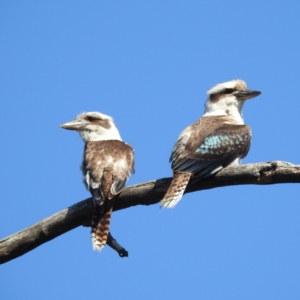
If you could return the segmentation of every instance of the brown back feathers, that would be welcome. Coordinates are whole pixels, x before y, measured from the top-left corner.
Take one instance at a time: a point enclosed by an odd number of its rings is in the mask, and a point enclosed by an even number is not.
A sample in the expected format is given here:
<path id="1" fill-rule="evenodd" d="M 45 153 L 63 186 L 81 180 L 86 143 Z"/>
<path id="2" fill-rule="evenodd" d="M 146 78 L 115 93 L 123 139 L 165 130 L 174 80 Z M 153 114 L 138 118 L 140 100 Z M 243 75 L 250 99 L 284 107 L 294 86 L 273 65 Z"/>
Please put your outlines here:
<path id="1" fill-rule="evenodd" d="M 110 220 L 113 208 L 114 198 L 124 187 L 131 173 L 134 173 L 134 154 L 131 146 L 119 140 L 106 140 L 102 141 L 98 141 L 88 142 L 85 147 L 84 159 L 83 161 L 82 168 L 85 178 L 86 184 L 93 197 L 95 207 L 92 222 L 92 229 L 91 231 L 93 247 L 96 250 L 100 250 L 105 246 L 109 230 Z"/>

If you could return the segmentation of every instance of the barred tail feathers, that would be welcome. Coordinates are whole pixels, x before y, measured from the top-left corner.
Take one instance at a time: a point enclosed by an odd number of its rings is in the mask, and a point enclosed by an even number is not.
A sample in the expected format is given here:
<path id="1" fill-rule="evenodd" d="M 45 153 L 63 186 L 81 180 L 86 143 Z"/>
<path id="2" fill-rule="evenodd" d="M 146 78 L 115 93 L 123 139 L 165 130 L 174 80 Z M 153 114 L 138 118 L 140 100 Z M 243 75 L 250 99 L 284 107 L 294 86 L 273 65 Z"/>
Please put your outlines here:
<path id="1" fill-rule="evenodd" d="M 107 211 L 105 212 L 103 216 L 98 218 L 96 226 L 93 227 L 93 221 L 92 224 L 92 228 L 91 232 L 92 238 L 92 243 L 93 249 L 97 251 L 101 251 L 105 245 L 107 241 L 107 239 L 109 232 L 110 221 L 112 213 L 113 207 L 112 207 Z M 94 222 L 94 217 L 93 220 Z M 101 218 L 100 220 L 98 219 Z"/>
<path id="2" fill-rule="evenodd" d="M 94 209 L 92 218 L 91 227 L 91 231 L 92 241 L 96 235 L 97 225 L 99 221 L 101 214 L 101 209 L 99 205 L 96 205 L 96 203 L 94 203 Z"/>
<path id="3" fill-rule="evenodd" d="M 173 208 L 181 199 L 188 183 L 191 176 L 191 174 L 189 173 L 180 173 L 174 172 L 173 179 L 170 186 L 163 199 L 160 206 L 162 208 Z"/>

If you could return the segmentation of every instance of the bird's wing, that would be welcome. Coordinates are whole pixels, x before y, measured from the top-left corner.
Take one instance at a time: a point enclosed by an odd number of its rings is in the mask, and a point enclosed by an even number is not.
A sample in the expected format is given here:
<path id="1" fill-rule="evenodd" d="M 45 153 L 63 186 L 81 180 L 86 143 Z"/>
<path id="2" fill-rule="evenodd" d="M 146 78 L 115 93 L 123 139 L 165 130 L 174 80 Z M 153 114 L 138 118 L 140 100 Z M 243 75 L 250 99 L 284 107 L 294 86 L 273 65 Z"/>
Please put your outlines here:
<path id="1" fill-rule="evenodd" d="M 224 124 L 211 130 L 195 140 L 195 136 L 189 135 L 183 133 L 179 138 L 175 145 L 171 156 L 172 168 L 175 172 L 184 172 L 196 174 L 198 176 L 203 177 L 208 176 L 224 168 L 238 157 L 244 158 L 249 151 L 251 139 L 251 131 L 249 126 L 245 125 L 236 125 Z"/>
<path id="2" fill-rule="evenodd" d="M 123 148 L 122 158 L 114 164 L 113 173 L 113 182 L 110 191 L 111 195 L 116 195 L 120 193 L 124 187 L 131 174 L 135 173 L 134 166 L 134 153 L 133 149 L 130 145 L 126 144 L 125 143 L 126 147 Z"/>

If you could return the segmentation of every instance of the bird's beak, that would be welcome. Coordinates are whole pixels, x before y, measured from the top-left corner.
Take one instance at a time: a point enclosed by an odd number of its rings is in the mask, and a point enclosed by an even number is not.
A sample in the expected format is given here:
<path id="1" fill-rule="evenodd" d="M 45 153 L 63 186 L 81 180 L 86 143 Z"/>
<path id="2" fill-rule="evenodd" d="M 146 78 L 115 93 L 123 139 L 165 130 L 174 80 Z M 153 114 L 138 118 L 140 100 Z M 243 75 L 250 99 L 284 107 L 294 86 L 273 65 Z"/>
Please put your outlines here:
<path id="1" fill-rule="evenodd" d="M 260 91 L 250 90 L 246 90 L 244 91 L 239 91 L 236 93 L 236 97 L 240 100 L 245 100 L 253 98 L 260 95 L 261 93 Z"/>
<path id="2" fill-rule="evenodd" d="M 73 120 L 71 121 L 70 121 L 60 125 L 61 128 L 71 130 L 80 130 L 84 129 L 85 126 L 89 124 L 83 121 Z"/>

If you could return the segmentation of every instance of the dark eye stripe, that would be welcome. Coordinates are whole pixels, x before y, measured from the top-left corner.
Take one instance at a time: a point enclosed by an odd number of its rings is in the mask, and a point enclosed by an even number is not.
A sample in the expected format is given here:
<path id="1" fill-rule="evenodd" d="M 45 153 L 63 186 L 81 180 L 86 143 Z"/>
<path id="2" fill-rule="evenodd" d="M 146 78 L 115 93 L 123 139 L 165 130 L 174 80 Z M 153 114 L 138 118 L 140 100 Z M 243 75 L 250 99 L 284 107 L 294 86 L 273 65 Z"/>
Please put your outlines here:
<path id="1" fill-rule="evenodd" d="M 86 118 L 88 121 L 93 122 L 97 120 L 97 118 L 91 116 L 87 116 Z"/>
<path id="2" fill-rule="evenodd" d="M 232 89 L 225 89 L 223 93 L 225 94 L 229 94 L 233 93 L 234 90 Z"/>

